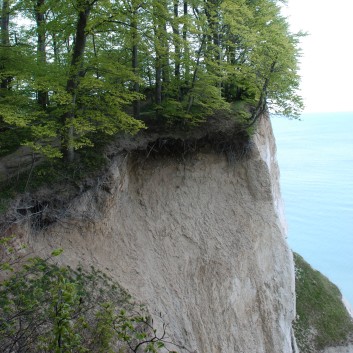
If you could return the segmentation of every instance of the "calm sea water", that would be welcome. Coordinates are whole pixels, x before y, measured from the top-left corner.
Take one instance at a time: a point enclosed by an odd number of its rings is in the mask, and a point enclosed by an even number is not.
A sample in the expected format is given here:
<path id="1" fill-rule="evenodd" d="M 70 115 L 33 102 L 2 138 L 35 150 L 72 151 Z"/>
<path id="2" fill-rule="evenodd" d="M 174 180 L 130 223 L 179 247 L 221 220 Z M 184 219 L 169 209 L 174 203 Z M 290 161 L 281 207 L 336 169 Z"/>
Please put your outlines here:
<path id="1" fill-rule="evenodd" d="M 278 118 L 271 118 L 277 144 L 277 155 L 281 172 L 281 187 L 286 209 L 286 216 L 289 230 L 288 240 L 292 250 L 300 254 L 315 268 L 324 274 L 341 289 L 343 296 L 353 305 L 353 113 L 321 113 L 319 114 L 304 114 L 301 121 Z"/>

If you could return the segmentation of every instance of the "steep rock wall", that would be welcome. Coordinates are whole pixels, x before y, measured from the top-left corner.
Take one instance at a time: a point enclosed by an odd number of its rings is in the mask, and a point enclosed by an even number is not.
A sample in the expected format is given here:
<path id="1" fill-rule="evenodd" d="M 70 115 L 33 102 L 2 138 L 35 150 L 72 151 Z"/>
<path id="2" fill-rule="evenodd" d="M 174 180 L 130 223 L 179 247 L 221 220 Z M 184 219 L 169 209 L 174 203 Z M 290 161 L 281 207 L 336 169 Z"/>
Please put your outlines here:
<path id="1" fill-rule="evenodd" d="M 172 341 L 186 347 L 190 352 L 205 353 L 288 353 L 293 351 L 291 323 L 294 317 L 294 265 L 285 238 L 285 226 L 278 181 L 279 173 L 275 155 L 275 144 L 269 119 L 265 117 L 260 120 L 250 158 L 230 165 L 225 156 L 205 148 L 182 159 L 166 155 L 147 158 L 130 154 L 117 156 L 98 189 L 88 191 L 69 205 L 70 216 L 42 231 L 31 232 L 28 240 L 35 253 L 46 254 L 54 248 L 61 247 L 65 250 L 61 261 L 73 265 L 93 265 L 108 273 L 130 292 L 134 298 L 146 304 L 151 313 L 161 316 L 163 321 L 168 324 L 168 334 Z"/>

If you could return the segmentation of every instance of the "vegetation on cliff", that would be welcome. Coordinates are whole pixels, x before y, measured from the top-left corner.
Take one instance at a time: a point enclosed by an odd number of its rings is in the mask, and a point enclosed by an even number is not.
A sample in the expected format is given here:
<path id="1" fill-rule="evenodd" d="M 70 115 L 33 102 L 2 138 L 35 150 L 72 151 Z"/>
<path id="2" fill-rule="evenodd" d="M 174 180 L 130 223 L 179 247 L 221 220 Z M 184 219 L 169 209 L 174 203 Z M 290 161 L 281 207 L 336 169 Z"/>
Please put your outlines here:
<path id="1" fill-rule="evenodd" d="M 295 334 L 300 351 L 304 353 L 310 353 L 319 351 L 327 347 L 333 347 L 347 344 L 353 336 L 353 321 L 342 301 L 342 296 L 338 288 L 324 276 L 319 272 L 315 270 L 298 254 L 294 254 L 296 279 L 296 296 L 297 318 L 294 324 Z"/>
<path id="2" fill-rule="evenodd" d="M 112 136 L 119 132 L 135 133 L 153 121 L 158 124 L 196 125 L 206 117 L 220 111 L 234 113 L 241 117 L 245 126 L 251 125 L 266 108 L 288 115 L 295 115 L 301 107 L 301 99 L 296 95 L 299 79 L 297 74 L 298 44 L 299 34 L 291 34 L 285 19 L 281 14 L 276 0 L 164 1 L 62 0 L 3 0 L 1 13 L 0 74 L 0 143 L 2 156 L 23 144 L 49 157 L 65 156 L 68 161 L 74 160 L 75 151 L 95 144 L 105 136 Z"/>
<path id="3" fill-rule="evenodd" d="M 22 248 L 16 245 L 17 241 L 13 238 L 0 238 L 0 276 L 2 280 L 0 284 L 0 345 L 2 353 L 27 352 L 83 353 L 88 352 L 148 352 L 157 353 L 163 346 L 172 353 L 171 347 L 177 347 L 166 337 L 166 327 L 161 320 L 160 335 L 154 327 L 153 321 L 144 307 L 134 303 L 128 293 L 121 288 L 104 274 L 92 268 L 89 272 L 79 269 L 75 271 L 66 266 L 58 267 L 53 260 L 62 252 L 58 250 L 53 251 L 52 257 L 44 260 L 38 257 L 32 258 L 25 256 Z"/>

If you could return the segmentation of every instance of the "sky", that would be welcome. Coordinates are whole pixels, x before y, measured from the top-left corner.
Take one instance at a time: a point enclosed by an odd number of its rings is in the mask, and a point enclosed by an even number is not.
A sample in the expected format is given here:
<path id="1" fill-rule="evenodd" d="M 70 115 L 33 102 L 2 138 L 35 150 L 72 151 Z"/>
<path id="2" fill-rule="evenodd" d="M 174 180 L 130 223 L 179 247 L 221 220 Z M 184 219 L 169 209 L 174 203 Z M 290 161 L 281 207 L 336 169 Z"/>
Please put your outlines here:
<path id="1" fill-rule="evenodd" d="M 300 69 L 301 81 L 301 93 L 306 107 L 304 112 L 353 112 L 353 0 L 288 0 L 283 12 L 291 26 L 291 31 L 296 32 L 300 30 L 308 32 L 308 36 L 302 39 L 301 43 L 302 53 Z"/>

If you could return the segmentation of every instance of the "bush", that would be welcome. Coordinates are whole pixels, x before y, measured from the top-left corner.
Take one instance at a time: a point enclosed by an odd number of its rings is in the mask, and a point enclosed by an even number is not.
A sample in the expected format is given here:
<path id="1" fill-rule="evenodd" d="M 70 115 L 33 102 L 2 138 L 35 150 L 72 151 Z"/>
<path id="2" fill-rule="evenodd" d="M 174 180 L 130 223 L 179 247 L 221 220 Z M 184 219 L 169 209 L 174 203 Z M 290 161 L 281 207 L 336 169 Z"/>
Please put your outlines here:
<path id="1" fill-rule="evenodd" d="M 0 269 L 3 280 L 0 284 L 0 345 L 2 353 L 23 352 L 53 352 L 57 353 L 110 352 L 156 352 L 167 343 L 165 335 L 165 324 L 162 334 L 158 337 L 157 332 L 153 327 L 151 319 L 143 307 L 133 303 L 129 294 L 104 274 L 92 268 L 87 272 L 79 268 L 75 271 L 68 267 L 60 267 L 53 263 L 53 259 L 61 254 L 61 250 L 54 251 L 50 259 L 28 258 L 21 254 L 21 250 L 12 246 L 13 238 L 3 238 L 0 242 L 0 252 L 2 256 Z"/>

